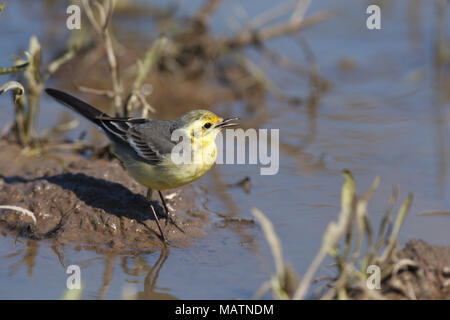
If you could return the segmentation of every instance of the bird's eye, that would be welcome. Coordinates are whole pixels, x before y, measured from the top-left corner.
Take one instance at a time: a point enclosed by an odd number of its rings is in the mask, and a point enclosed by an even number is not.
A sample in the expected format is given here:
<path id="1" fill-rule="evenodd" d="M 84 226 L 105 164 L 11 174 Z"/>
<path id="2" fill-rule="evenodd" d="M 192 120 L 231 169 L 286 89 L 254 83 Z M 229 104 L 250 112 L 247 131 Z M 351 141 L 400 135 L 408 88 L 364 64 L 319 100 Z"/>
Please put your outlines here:
<path id="1" fill-rule="evenodd" d="M 208 122 L 204 124 L 204 128 L 207 129 L 209 129 L 212 125 L 212 124 Z"/>

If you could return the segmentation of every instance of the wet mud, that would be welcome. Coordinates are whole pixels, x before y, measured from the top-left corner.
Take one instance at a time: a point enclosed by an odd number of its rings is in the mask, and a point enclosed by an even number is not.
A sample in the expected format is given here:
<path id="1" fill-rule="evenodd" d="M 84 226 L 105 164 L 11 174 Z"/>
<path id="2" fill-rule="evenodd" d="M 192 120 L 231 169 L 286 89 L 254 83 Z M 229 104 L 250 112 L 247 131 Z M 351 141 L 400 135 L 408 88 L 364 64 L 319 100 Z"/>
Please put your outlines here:
<path id="1" fill-rule="evenodd" d="M 109 161 L 102 159 L 87 159 L 79 155 L 58 153 L 39 157 L 23 157 L 21 147 L 5 140 L 0 140 L 0 205 L 14 206 L 29 210 L 34 214 L 35 221 L 30 215 L 24 214 L 16 210 L 0 209 L 0 228 L 3 233 L 9 233 L 13 236 L 29 238 L 37 240 L 51 240 L 59 244 L 82 244 L 101 248 L 119 250 L 152 250 L 163 246 L 157 226 L 145 197 L 146 188 L 138 184 L 123 168 L 118 160 Z M 164 211 L 155 192 L 153 203 L 159 216 L 164 233 L 172 246 L 186 246 L 204 234 L 203 229 L 208 220 L 208 214 L 196 206 L 198 195 L 195 189 L 189 186 L 164 192 L 175 225 L 165 218 Z"/>
<path id="2" fill-rule="evenodd" d="M 387 290 L 385 290 L 386 297 L 390 299 L 450 299 L 450 247 L 444 246 L 431 245 L 419 239 L 415 239 L 408 242 L 403 250 L 398 252 L 401 263 L 397 264 L 387 280 Z"/>

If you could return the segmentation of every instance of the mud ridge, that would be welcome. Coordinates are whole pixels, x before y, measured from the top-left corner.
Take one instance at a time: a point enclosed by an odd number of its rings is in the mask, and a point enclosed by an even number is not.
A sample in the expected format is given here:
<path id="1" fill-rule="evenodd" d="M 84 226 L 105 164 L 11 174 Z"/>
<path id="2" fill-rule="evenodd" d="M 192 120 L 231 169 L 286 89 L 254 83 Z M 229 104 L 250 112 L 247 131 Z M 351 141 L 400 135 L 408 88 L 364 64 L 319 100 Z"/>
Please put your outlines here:
<path id="1" fill-rule="evenodd" d="M 123 168 L 118 160 L 109 161 L 101 159 L 94 160 L 73 154 L 56 154 L 37 157 L 26 157 L 21 153 L 22 149 L 16 145 L 1 139 L 0 144 L 0 205 L 16 206 L 29 210 L 35 215 L 36 224 L 30 216 L 14 210 L 0 209 L 0 228 L 16 236 L 40 240 L 49 239 L 61 244 L 82 244 L 122 250 L 151 250 L 162 246 L 157 227 L 145 198 L 146 189 L 133 180 Z M 203 230 L 209 216 L 196 205 L 199 196 L 194 188 L 189 186 L 164 192 L 168 197 L 167 202 L 173 213 L 173 218 L 184 233 L 164 218 L 163 210 L 154 193 L 154 203 L 165 233 L 172 246 L 185 246 L 204 234 Z"/>

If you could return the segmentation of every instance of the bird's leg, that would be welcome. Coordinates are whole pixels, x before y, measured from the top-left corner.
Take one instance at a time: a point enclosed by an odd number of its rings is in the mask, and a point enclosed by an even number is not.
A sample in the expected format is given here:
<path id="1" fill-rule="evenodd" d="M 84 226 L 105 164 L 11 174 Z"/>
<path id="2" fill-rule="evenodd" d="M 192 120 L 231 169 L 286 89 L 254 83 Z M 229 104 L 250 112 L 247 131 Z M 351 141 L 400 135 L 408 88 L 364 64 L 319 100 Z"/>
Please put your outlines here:
<path id="1" fill-rule="evenodd" d="M 171 217 L 169 213 L 169 212 L 165 199 L 160 190 L 158 190 L 159 195 L 165 211 L 166 217 L 166 225 L 169 219 L 172 223 L 173 222 Z"/>
<path id="2" fill-rule="evenodd" d="M 159 195 L 165 211 L 166 215 L 166 218 L 167 216 L 168 220 L 166 220 L 166 225 L 169 219 L 171 223 L 178 229 L 183 233 L 185 233 L 184 230 L 179 227 L 172 218 L 169 213 L 168 207 L 164 198 L 161 191 L 159 189 L 158 191 Z"/>
<path id="3" fill-rule="evenodd" d="M 152 203 L 152 189 L 148 188 L 147 193 L 147 200 L 149 203 L 150 207 L 155 219 L 157 226 L 159 230 L 164 243 L 168 243 L 168 241 L 166 237 L 165 236 L 160 224 L 155 210 Z"/>

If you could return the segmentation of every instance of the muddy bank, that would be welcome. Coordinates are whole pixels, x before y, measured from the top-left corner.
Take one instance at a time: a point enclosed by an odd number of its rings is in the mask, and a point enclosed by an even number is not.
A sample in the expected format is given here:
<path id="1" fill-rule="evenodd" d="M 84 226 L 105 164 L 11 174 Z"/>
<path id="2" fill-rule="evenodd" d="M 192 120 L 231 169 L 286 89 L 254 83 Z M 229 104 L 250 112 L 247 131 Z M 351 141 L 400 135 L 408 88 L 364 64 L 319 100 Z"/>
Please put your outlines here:
<path id="1" fill-rule="evenodd" d="M 406 245 L 404 249 L 398 252 L 399 261 L 394 267 L 394 269 L 387 278 L 383 291 L 388 299 L 450 299 L 450 247 L 446 246 L 442 246 L 430 245 L 422 240 L 411 240 Z"/>
<path id="2" fill-rule="evenodd" d="M 146 189 L 131 178 L 117 160 L 109 161 L 101 159 L 97 160 L 87 159 L 75 154 L 55 154 L 38 157 L 26 157 L 22 155 L 20 147 L 4 140 L 0 140 L 0 205 L 18 206 L 34 213 L 36 223 L 31 217 L 13 210 L 0 209 L 0 224 L 2 231 L 17 236 L 40 240 L 50 239 L 60 244 L 80 244 L 120 250 L 151 249 L 163 247 L 157 227 L 145 198 Z M 162 206 L 156 201 L 152 201 L 159 215 L 165 233 L 172 246 L 188 246 L 194 239 L 203 236 L 203 228 L 208 220 L 207 214 L 195 206 L 198 195 L 192 185 L 174 190 L 165 191 L 168 204 L 174 214 L 173 218 L 184 233 L 177 229 L 175 225 L 165 220 Z M 157 200 L 157 192 L 152 196 Z"/>

